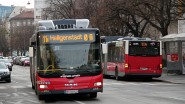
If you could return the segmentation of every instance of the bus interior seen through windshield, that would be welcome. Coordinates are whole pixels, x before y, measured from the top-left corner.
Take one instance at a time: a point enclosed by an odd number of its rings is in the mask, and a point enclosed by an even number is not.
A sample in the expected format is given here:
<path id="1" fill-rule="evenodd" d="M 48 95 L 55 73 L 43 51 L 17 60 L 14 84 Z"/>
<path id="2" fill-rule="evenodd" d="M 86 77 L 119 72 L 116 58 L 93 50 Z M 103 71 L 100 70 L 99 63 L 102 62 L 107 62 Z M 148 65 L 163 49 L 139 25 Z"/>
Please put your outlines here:
<path id="1" fill-rule="evenodd" d="M 87 75 L 85 76 L 94 74 L 96 75 L 101 73 L 101 67 L 99 62 L 100 60 L 100 48 L 99 44 L 93 43 L 78 43 L 76 44 L 44 44 L 40 45 L 40 66 L 40 70 L 58 70 L 56 75 L 54 76 L 53 75 L 49 76 L 48 73 L 53 73 L 52 71 L 48 71 L 46 76 L 48 77 L 58 77 L 62 75 L 63 74 L 77 74 L 81 76 L 85 75 Z M 42 72 L 42 77 L 44 77 L 44 75 Z"/>

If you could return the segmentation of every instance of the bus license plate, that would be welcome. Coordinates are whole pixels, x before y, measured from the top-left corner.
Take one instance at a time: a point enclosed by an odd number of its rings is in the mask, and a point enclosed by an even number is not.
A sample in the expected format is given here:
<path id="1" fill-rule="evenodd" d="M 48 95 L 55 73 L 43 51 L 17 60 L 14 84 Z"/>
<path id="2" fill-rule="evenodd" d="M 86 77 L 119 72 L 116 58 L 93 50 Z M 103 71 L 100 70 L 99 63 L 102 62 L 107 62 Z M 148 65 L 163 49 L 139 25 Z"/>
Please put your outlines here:
<path id="1" fill-rule="evenodd" d="M 78 90 L 65 90 L 65 94 L 74 94 L 78 93 Z"/>
<path id="2" fill-rule="evenodd" d="M 148 68 L 139 68 L 142 70 L 148 70 Z"/>

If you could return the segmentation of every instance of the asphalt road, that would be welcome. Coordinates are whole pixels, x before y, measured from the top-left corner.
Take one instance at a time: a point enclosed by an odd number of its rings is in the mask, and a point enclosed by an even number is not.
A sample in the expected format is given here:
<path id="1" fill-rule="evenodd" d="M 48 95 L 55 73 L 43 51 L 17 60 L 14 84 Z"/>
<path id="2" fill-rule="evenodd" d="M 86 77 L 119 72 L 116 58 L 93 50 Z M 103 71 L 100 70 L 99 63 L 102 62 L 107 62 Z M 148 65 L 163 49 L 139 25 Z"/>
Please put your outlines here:
<path id="1" fill-rule="evenodd" d="M 185 84 L 176 84 L 170 83 L 156 79 L 151 81 L 146 81 L 138 79 L 126 80 L 117 81 L 113 78 L 104 79 L 104 92 L 102 93 L 98 93 L 98 97 L 95 99 L 91 99 L 87 96 L 83 96 L 67 95 L 66 96 L 62 95 L 47 96 L 46 100 L 38 100 L 38 99 L 31 87 L 29 72 L 29 67 L 19 66 L 15 65 L 13 66 L 12 77 L 12 82 L 10 83 L 0 82 L 0 104 L 54 104 L 185 104 Z"/>

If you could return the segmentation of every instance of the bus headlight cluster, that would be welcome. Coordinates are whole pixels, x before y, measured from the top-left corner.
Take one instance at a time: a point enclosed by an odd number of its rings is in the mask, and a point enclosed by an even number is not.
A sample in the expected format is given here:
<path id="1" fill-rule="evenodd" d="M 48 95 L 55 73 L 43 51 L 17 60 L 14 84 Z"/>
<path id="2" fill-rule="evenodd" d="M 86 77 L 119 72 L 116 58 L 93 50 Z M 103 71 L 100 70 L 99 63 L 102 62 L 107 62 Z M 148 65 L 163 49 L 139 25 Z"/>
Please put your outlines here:
<path id="1" fill-rule="evenodd" d="M 95 85 L 93 86 L 102 86 L 102 82 L 97 82 L 93 84 Z"/>
<path id="2" fill-rule="evenodd" d="M 49 87 L 46 85 L 41 85 L 40 86 L 39 85 L 40 89 L 44 89 Z"/>

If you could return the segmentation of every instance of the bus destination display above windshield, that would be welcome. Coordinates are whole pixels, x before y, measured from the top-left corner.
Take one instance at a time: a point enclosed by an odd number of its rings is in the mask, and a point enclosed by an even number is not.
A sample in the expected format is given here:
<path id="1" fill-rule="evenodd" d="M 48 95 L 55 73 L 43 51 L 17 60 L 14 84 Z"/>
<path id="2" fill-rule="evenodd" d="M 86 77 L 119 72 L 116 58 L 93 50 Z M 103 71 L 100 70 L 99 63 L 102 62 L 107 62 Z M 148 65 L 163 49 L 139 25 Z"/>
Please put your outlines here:
<path id="1" fill-rule="evenodd" d="M 52 34 L 41 34 L 40 36 L 41 44 L 54 43 L 66 43 L 81 42 L 94 42 L 95 40 L 95 34 L 93 33 L 80 33 L 74 34 L 75 33 L 71 34 L 67 33 L 69 34 L 63 34 L 59 33 L 61 34 L 58 34 L 54 33 L 56 34 L 50 33 Z"/>

